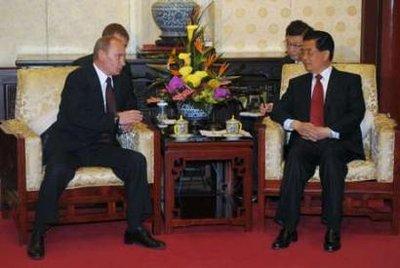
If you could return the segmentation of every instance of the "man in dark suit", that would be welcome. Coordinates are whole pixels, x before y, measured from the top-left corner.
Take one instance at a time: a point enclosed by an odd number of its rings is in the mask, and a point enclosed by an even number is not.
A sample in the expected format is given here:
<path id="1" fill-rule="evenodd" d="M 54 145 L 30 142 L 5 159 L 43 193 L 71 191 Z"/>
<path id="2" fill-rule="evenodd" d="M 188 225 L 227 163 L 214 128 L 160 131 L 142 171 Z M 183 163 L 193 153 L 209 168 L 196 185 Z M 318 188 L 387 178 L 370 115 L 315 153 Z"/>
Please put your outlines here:
<path id="1" fill-rule="evenodd" d="M 165 248 L 165 244 L 153 238 L 142 226 L 142 222 L 152 213 L 152 209 L 147 178 L 146 159 L 142 154 L 131 150 L 123 149 L 117 144 L 115 137 L 118 128 L 124 131 L 130 131 L 134 124 L 142 121 L 142 114 L 134 108 L 133 92 L 121 82 L 120 73 L 125 63 L 125 46 L 120 40 L 112 36 L 105 36 L 98 40 L 94 48 L 94 55 L 93 64 L 79 68 L 68 75 L 63 91 L 57 120 L 51 128 L 49 139 L 45 151 L 47 162 L 44 179 L 40 189 L 35 221 L 28 249 L 28 255 L 34 259 L 40 259 L 44 257 L 44 234 L 48 225 L 56 222 L 57 218 L 58 199 L 70 180 L 74 177 L 77 168 L 87 166 L 99 166 L 112 168 L 114 172 L 124 183 L 127 199 L 127 217 L 128 227 L 124 236 L 125 244 L 138 244 L 150 248 L 160 249 Z"/>
<path id="2" fill-rule="evenodd" d="M 130 37 L 127 31 L 121 24 L 115 23 L 108 24 L 103 30 L 102 36 L 112 36 L 120 40 L 126 48 L 128 45 Z M 125 64 L 122 69 L 121 73 L 119 74 L 121 82 L 126 85 L 130 87 L 133 92 L 134 90 L 132 83 L 132 75 L 131 70 L 129 64 Z M 84 66 L 93 64 L 93 54 L 90 54 L 75 60 L 72 65 Z M 134 107 L 137 110 L 137 99 L 135 95 L 133 95 Z"/>
<path id="3" fill-rule="evenodd" d="M 347 163 L 352 160 L 364 158 L 360 124 L 364 116 L 365 108 L 361 86 L 361 79 L 359 75 L 339 71 L 331 66 L 334 50 L 334 42 L 330 34 L 322 31 L 311 31 L 305 35 L 302 50 L 302 61 L 308 73 L 295 78 L 291 79 L 287 90 L 272 112 L 271 118 L 282 125 L 287 131 L 291 131 L 289 143 L 289 149 L 285 164 L 279 204 L 275 220 L 283 226 L 278 236 L 272 245 L 272 249 L 280 249 L 288 247 L 291 242 L 297 240 L 296 226 L 298 222 L 300 210 L 300 203 L 305 185 L 314 172 L 319 165 L 322 190 L 322 218 L 327 227 L 324 244 L 324 250 L 331 252 L 340 249 L 340 228 L 342 213 L 342 204 L 344 188 L 344 182 L 347 172 Z"/>

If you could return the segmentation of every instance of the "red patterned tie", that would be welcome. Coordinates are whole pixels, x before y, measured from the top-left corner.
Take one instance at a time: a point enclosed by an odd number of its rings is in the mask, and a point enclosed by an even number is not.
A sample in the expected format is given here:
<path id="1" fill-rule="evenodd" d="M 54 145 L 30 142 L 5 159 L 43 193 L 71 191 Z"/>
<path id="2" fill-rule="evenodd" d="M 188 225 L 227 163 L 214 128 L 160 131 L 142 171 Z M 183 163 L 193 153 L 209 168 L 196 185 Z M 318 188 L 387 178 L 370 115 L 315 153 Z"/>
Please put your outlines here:
<path id="1" fill-rule="evenodd" d="M 322 76 L 319 74 L 315 76 L 316 80 L 316 82 L 313 91 L 311 100 L 310 117 L 310 122 L 316 126 L 324 126 L 324 96 L 323 87 L 321 81 Z"/>
<path id="2" fill-rule="evenodd" d="M 106 109 L 107 113 L 115 114 L 116 113 L 116 109 L 115 98 L 114 90 L 111 83 L 111 79 L 109 76 L 106 81 Z"/>

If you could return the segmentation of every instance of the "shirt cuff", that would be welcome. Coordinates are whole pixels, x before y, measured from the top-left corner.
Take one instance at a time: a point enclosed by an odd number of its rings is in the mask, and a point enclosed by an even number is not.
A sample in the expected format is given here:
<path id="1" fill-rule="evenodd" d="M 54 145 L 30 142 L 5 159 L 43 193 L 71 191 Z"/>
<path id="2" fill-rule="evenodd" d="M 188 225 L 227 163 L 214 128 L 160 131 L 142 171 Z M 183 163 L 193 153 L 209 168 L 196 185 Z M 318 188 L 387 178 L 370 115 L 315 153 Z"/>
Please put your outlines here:
<path id="1" fill-rule="evenodd" d="M 336 139 L 340 139 L 340 133 L 334 131 L 330 129 L 330 138 Z"/>
<path id="2" fill-rule="evenodd" d="M 292 119 L 287 119 L 284 121 L 283 128 L 287 131 L 293 131 L 293 129 L 292 124 L 294 120 Z"/>

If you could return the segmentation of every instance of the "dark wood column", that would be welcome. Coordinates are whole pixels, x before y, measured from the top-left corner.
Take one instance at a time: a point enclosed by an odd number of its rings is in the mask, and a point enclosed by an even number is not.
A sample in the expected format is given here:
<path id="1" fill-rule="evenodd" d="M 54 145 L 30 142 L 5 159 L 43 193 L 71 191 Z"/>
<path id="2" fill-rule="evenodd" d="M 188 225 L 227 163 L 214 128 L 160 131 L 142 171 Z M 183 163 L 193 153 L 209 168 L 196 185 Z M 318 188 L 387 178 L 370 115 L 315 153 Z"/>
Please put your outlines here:
<path id="1" fill-rule="evenodd" d="M 379 69 L 379 86 L 380 90 L 379 95 L 379 104 L 381 112 L 388 113 L 400 124 L 400 1 L 396 0 L 381 0 L 381 22 L 380 47 L 379 51 L 380 56 Z"/>
<path id="2" fill-rule="evenodd" d="M 381 21 L 380 11 L 381 7 L 381 0 L 362 0 L 361 29 L 361 63 L 377 64 L 379 60 L 379 41 Z"/>
<path id="3" fill-rule="evenodd" d="M 396 0 L 362 0 L 362 18 L 361 41 L 361 62 L 375 64 L 377 67 L 377 79 L 379 98 L 379 111 L 385 113 L 389 113 L 400 124 L 400 1 Z"/>

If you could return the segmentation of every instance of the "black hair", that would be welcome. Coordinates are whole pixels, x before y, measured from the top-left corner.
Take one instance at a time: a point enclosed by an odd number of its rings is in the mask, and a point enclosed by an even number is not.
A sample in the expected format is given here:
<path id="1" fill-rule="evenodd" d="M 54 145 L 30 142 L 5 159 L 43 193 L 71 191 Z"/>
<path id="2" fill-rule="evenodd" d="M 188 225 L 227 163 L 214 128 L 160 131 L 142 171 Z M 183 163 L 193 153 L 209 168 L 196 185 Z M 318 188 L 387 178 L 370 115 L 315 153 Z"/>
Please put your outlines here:
<path id="1" fill-rule="evenodd" d="M 306 23 L 300 20 L 293 20 L 286 28 L 286 36 L 296 36 L 300 35 L 304 36 L 308 31 L 312 31 L 314 29 Z"/>
<path id="2" fill-rule="evenodd" d="M 328 50 L 330 53 L 329 57 L 330 61 L 332 61 L 334 54 L 334 41 L 332 37 L 328 32 L 320 31 L 310 31 L 304 36 L 303 40 L 315 40 L 316 44 L 316 48 L 320 51 L 324 51 Z"/>

